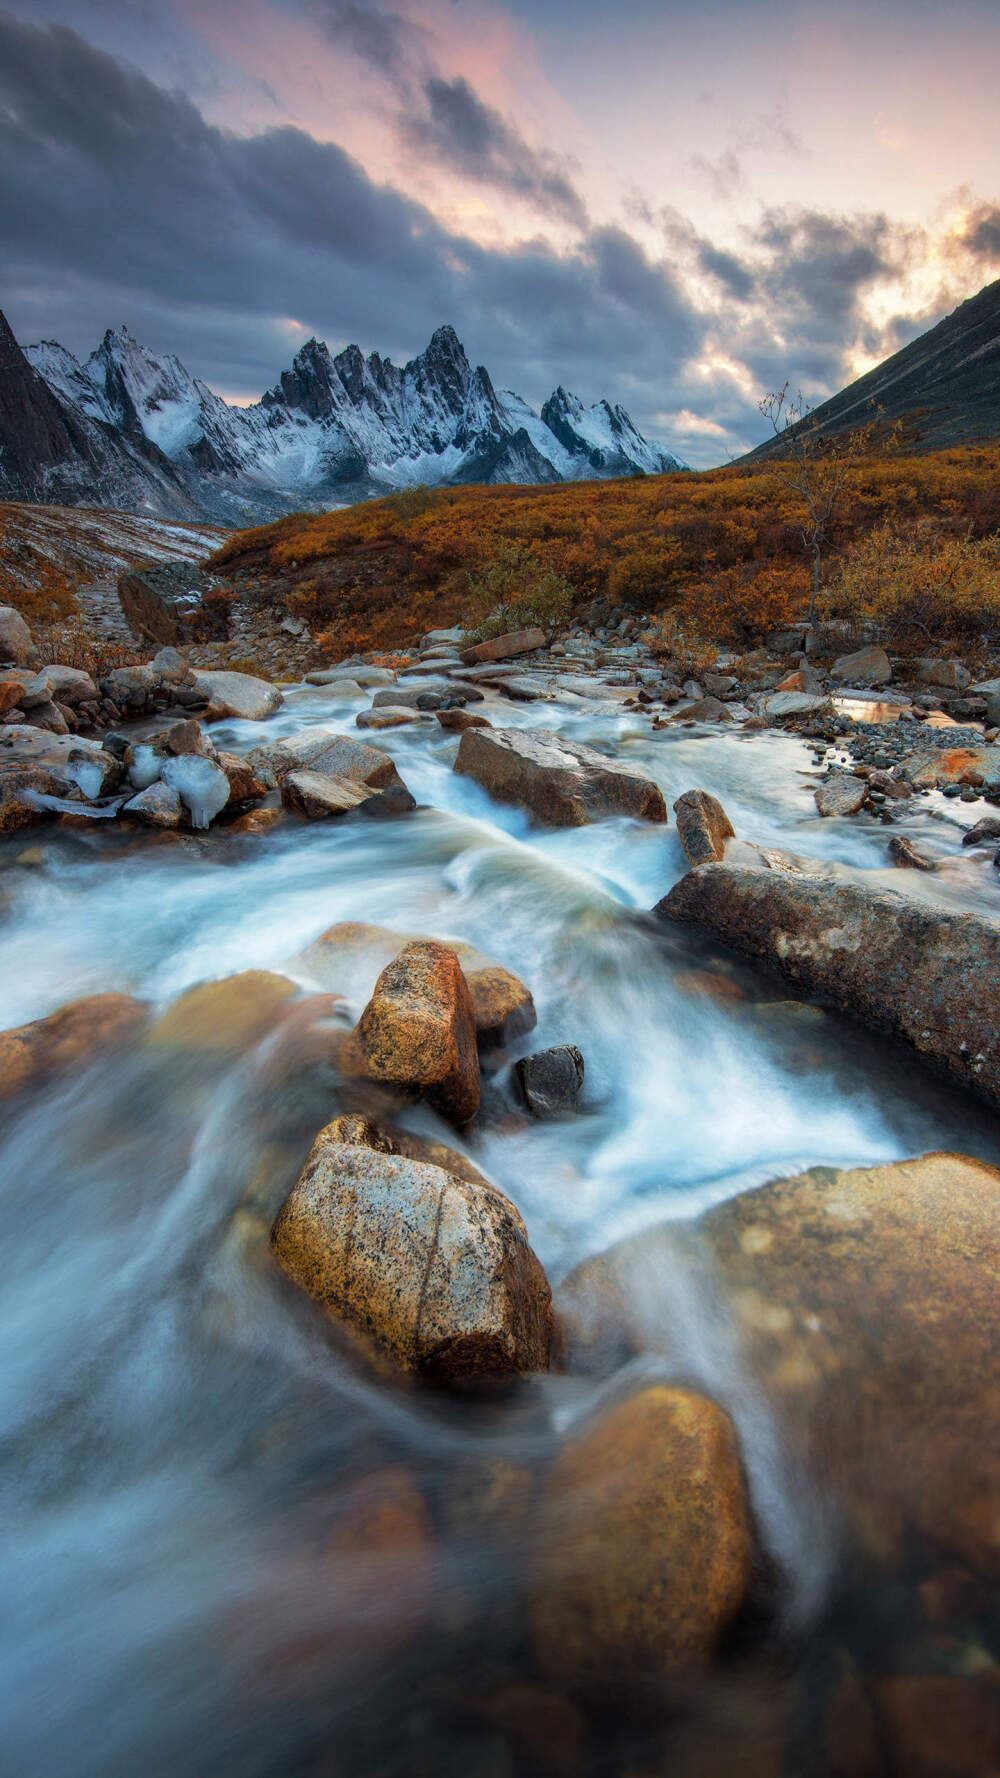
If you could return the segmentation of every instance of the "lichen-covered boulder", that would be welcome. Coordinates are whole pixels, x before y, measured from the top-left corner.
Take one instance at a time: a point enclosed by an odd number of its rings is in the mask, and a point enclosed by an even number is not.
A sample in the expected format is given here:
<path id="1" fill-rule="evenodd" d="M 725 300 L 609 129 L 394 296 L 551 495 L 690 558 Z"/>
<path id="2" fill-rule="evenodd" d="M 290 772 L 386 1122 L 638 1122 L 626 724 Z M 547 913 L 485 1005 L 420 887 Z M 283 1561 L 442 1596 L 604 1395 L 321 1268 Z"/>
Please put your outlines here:
<path id="1" fill-rule="evenodd" d="M 540 1509 L 531 1619 L 534 1650 L 544 1674 L 572 1690 L 609 1701 L 621 1697 L 656 1704 L 669 1684 L 704 1668 L 743 1603 L 750 1577 L 752 1546 L 748 1507 L 734 1429 L 727 1415 L 712 1401 L 687 1389 L 656 1385 L 614 1405 L 562 1449 L 546 1481 Z"/>
<path id="2" fill-rule="evenodd" d="M 230 670 L 206 671 L 198 670 L 195 676 L 195 689 L 203 695 L 209 706 L 208 717 L 212 719 L 231 717 L 253 721 L 261 721 L 274 714 L 283 702 L 283 694 L 277 686 L 254 676 Z"/>
<path id="3" fill-rule="evenodd" d="M 817 787 L 814 797 L 818 813 L 825 818 L 855 815 L 865 803 L 868 793 L 867 782 L 848 773 L 838 772 Z"/>
<path id="4" fill-rule="evenodd" d="M 519 1213 L 499 1191 L 471 1183 L 437 1166 L 333 1140 L 325 1129 L 317 1138 L 300 1177 L 279 1213 L 270 1238 L 281 1269 L 322 1306 L 322 1310 L 395 1364 L 436 1381 L 485 1374 L 514 1374 L 548 1368 L 551 1334 L 551 1296 L 544 1272 L 529 1244 Z"/>
<path id="5" fill-rule="evenodd" d="M 6 605 L 0 605 L 0 660 L 7 661 L 20 665 L 29 661 L 32 651 L 32 640 L 30 630 L 22 615 L 13 607 Z"/>
<path id="6" fill-rule="evenodd" d="M 375 1080 L 416 1090 L 448 1121 L 460 1125 L 474 1116 L 479 1105 L 480 1083 L 474 1012 L 468 986 L 455 953 L 437 941 L 427 940 L 407 944 L 382 972 L 355 1032 L 367 1073 Z"/>

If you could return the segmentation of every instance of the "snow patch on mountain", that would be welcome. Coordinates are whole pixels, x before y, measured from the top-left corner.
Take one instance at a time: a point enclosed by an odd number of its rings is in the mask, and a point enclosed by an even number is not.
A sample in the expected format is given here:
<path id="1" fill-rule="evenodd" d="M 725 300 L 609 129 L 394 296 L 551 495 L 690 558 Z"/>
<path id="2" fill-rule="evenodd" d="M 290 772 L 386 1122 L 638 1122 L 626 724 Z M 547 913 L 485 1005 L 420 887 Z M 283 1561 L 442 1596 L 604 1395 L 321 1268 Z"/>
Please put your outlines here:
<path id="1" fill-rule="evenodd" d="M 131 442 L 151 445 L 174 465 L 194 504 L 208 517 L 239 524 L 302 507 L 326 507 L 416 483 L 432 486 L 469 482 L 543 482 L 674 470 L 684 466 L 668 452 L 643 437 L 624 410 L 601 401 L 590 408 L 560 387 L 539 412 L 512 390 L 496 391 L 485 367 L 472 368 L 453 327 L 438 328 L 425 351 L 402 367 L 352 344 L 333 357 L 325 343 L 310 339 L 258 404 L 232 408 L 170 354 L 156 355 L 135 340 L 124 326 L 109 332 L 83 365 L 55 341 L 27 348 L 28 361 L 62 401 Z"/>

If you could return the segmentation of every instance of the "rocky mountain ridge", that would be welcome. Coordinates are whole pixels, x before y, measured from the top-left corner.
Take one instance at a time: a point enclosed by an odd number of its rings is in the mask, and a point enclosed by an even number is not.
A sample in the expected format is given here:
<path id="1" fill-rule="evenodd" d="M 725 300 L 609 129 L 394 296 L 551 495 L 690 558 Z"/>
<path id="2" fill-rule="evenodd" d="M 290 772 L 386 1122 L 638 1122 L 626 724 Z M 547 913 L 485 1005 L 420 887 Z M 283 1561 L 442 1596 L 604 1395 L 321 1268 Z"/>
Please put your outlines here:
<path id="1" fill-rule="evenodd" d="M 623 408 L 601 401 L 590 407 L 560 387 L 538 413 L 514 391 L 496 390 L 485 366 L 472 367 L 452 326 L 438 328 L 425 351 L 400 368 L 374 351 L 366 358 L 355 344 L 334 355 L 316 338 L 305 343 L 274 387 L 248 408 L 229 405 L 171 354 L 155 355 L 122 328 L 110 331 L 84 364 L 54 340 L 20 349 L 6 325 L 0 411 L 0 492 L 13 498 L 117 504 L 173 517 L 201 516 L 238 526 L 305 508 L 323 509 L 411 485 L 553 482 L 671 471 L 685 466 L 663 448 L 645 439 Z"/>
<path id="2" fill-rule="evenodd" d="M 834 436 L 877 418 L 902 423 L 905 447 L 910 450 L 936 450 L 958 444 L 996 438 L 1000 433 L 1000 283 L 998 279 L 967 300 L 940 322 L 815 409 L 809 420 L 823 435 Z M 780 451 L 780 441 L 770 440 L 749 453 L 742 461 L 761 460 Z"/>

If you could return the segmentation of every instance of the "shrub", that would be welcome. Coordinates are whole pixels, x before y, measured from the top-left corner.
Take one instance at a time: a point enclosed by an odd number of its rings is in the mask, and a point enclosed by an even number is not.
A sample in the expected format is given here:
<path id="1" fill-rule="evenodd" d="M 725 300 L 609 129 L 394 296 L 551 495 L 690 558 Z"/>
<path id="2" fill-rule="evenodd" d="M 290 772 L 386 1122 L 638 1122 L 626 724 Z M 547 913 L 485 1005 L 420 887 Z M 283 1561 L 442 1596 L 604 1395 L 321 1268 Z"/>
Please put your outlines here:
<path id="1" fill-rule="evenodd" d="M 435 492 L 420 484 L 411 484 L 386 497 L 382 504 L 387 513 L 399 523 L 406 524 L 420 517 L 435 505 Z"/>
<path id="2" fill-rule="evenodd" d="M 804 563 L 778 561 L 746 564 L 725 569 L 688 587 L 679 606 L 680 617 L 704 634 L 723 642 L 739 645 L 751 641 L 801 618 L 810 601 L 809 573 Z"/>
<path id="3" fill-rule="evenodd" d="M 904 648 L 923 645 L 933 639 L 939 646 L 949 639 L 964 643 L 977 638 L 994 642 L 1000 639 L 1000 532 L 978 538 L 941 535 L 924 525 L 904 530 L 886 522 L 857 542 L 839 563 L 824 600 L 825 616 L 844 619 L 873 639 Z"/>
<path id="4" fill-rule="evenodd" d="M 517 629 L 537 627 L 551 633 L 568 620 L 575 592 L 567 580 L 540 561 L 525 544 L 511 542 L 501 546 L 493 560 L 469 582 L 470 613 L 474 621 L 473 633 L 477 640 L 485 640 Z"/>
<path id="5" fill-rule="evenodd" d="M 698 677 L 715 666 L 718 652 L 713 643 L 684 621 L 675 610 L 656 617 L 643 639 L 654 655 L 670 661 L 681 678 Z"/>
<path id="6" fill-rule="evenodd" d="M 82 670 L 98 681 L 118 668 L 140 664 L 149 658 L 150 648 L 143 654 L 131 645 L 89 635 L 81 629 L 66 625 L 53 624 L 37 627 L 33 632 L 33 641 L 45 664 L 58 664 Z"/>

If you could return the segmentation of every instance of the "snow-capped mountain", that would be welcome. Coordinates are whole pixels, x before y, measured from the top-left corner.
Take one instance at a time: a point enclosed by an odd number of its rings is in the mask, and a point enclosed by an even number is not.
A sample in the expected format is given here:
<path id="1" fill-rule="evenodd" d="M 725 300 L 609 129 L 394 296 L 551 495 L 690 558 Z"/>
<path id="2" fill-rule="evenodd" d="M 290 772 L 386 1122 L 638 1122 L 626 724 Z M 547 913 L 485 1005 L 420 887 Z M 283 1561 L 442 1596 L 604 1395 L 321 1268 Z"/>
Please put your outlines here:
<path id="1" fill-rule="evenodd" d="M 560 387 L 538 413 L 516 393 L 496 390 L 485 367 L 472 368 L 453 327 L 438 328 L 425 351 L 401 368 L 374 352 L 367 359 L 354 344 L 334 356 L 315 338 L 304 345 L 274 387 L 251 407 L 231 407 L 171 355 L 155 356 L 123 328 L 107 333 L 98 349 L 82 364 L 55 341 L 30 346 L 24 356 L 52 396 L 82 423 L 116 436 L 126 449 L 149 451 L 168 468 L 193 507 L 206 516 L 227 523 L 244 523 L 298 509 L 334 506 L 410 484 L 540 482 L 669 471 L 684 467 L 669 453 L 642 437 L 624 410 L 602 401 L 590 408 Z M 4 485 L 4 464 L 0 457 L 0 491 Z"/>
<path id="2" fill-rule="evenodd" d="M 74 365 L 83 385 L 76 395 L 65 396 L 56 382 L 52 384 L 30 364 L 0 313 L 0 497 L 31 502 L 110 506 L 160 517 L 188 519 L 199 516 L 199 509 L 172 462 L 140 430 L 127 437 L 90 402 L 82 370 L 69 355 L 58 348 L 60 377 L 71 378 Z"/>

